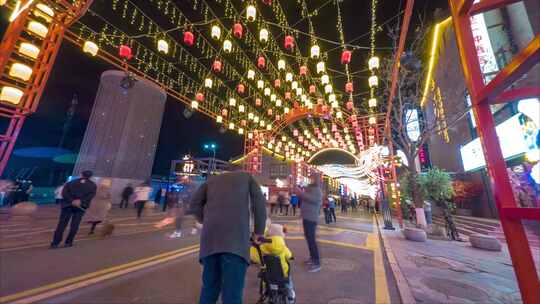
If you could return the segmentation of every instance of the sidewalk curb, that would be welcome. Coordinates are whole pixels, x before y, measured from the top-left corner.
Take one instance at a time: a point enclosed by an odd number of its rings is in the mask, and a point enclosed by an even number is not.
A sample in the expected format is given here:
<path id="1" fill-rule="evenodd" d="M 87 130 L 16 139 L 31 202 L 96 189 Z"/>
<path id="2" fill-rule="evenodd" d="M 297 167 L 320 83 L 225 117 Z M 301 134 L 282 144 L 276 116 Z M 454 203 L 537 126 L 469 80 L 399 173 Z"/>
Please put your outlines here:
<path id="1" fill-rule="evenodd" d="M 377 214 L 375 215 L 377 222 L 377 229 L 378 233 L 382 239 L 385 253 L 388 259 L 389 264 L 393 274 L 396 281 L 397 287 L 401 300 L 403 304 L 416 304 L 416 301 L 412 294 L 410 286 L 401 269 L 397 261 L 391 248 L 390 242 L 388 240 L 381 231 L 379 217 Z"/>

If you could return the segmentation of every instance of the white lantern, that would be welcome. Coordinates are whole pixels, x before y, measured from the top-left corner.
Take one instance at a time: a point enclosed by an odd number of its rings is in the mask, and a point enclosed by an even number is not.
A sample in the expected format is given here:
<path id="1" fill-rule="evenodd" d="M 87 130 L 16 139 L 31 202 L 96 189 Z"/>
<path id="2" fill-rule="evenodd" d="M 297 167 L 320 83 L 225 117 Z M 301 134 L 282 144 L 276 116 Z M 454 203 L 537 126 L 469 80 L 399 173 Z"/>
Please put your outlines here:
<path id="1" fill-rule="evenodd" d="M 245 106 L 241 104 L 238 108 L 240 113 L 244 113 L 245 111 Z"/>
<path id="2" fill-rule="evenodd" d="M 266 96 L 270 96 L 271 92 L 270 88 L 265 88 L 264 91 L 264 95 Z"/>
<path id="3" fill-rule="evenodd" d="M 249 114 L 248 112 L 248 120 L 253 120 L 254 119 L 254 115 L 251 111 Z"/>
<path id="4" fill-rule="evenodd" d="M 232 43 L 229 39 L 225 40 L 223 44 L 223 48 L 224 52 L 229 53 L 232 51 Z"/>
<path id="5" fill-rule="evenodd" d="M 275 103 L 277 107 L 281 107 L 282 105 L 282 100 L 281 99 L 277 99 L 275 102 Z"/>
<path id="6" fill-rule="evenodd" d="M 248 139 L 253 139 L 253 133 L 249 132 L 248 135 Z"/>
<path id="7" fill-rule="evenodd" d="M 164 53 L 164 54 L 168 54 L 169 50 L 169 46 L 167 42 L 165 40 L 161 39 L 159 40 L 157 45 L 158 51 Z"/>
<path id="8" fill-rule="evenodd" d="M 261 120 L 259 124 L 261 127 L 265 127 L 266 124 L 264 120 Z"/>
<path id="9" fill-rule="evenodd" d="M 287 74 L 286 72 L 286 76 L 285 78 L 287 82 L 291 82 L 293 81 L 293 77 L 292 73 L 288 72 Z"/>
<path id="10" fill-rule="evenodd" d="M 83 52 L 90 54 L 92 56 L 96 56 L 98 52 L 99 48 L 94 42 L 90 41 L 85 41 L 84 45 L 83 46 Z"/>
<path id="11" fill-rule="evenodd" d="M 198 101 L 194 100 L 191 102 L 191 108 L 194 109 L 198 109 L 198 105 L 199 105 Z"/>
<path id="12" fill-rule="evenodd" d="M 221 30 L 219 26 L 215 25 L 211 27 L 211 37 L 215 39 L 219 40 L 221 36 Z"/>
<path id="13" fill-rule="evenodd" d="M 375 56 L 369 59 L 368 64 L 370 70 L 378 69 L 380 64 L 379 58 Z"/>
<path id="14" fill-rule="evenodd" d="M 246 18 L 249 22 L 253 22 L 256 18 L 256 9 L 254 5 L 248 5 L 246 9 Z"/>
<path id="15" fill-rule="evenodd" d="M 268 30 L 267 30 L 263 28 L 263 29 L 260 30 L 259 36 L 259 40 L 264 43 L 268 41 L 268 37 L 269 35 Z"/>
<path id="16" fill-rule="evenodd" d="M 372 116 L 370 117 L 369 118 L 368 123 L 372 125 L 375 124 L 376 124 L 376 117 Z"/>
<path id="17" fill-rule="evenodd" d="M 328 99 L 330 103 L 335 102 L 336 102 L 336 95 L 334 94 L 330 94 L 328 98 Z"/>
<path id="18" fill-rule="evenodd" d="M 216 122 L 218 123 L 222 123 L 223 121 L 223 117 L 220 115 L 219 114 L 216 118 Z"/>
<path id="19" fill-rule="evenodd" d="M 243 128 L 239 128 L 238 130 L 238 134 L 242 135 L 243 133 L 244 135 L 244 129 Z"/>
<path id="20" fill-rule="evenodd" d="M 321 79 L 321 84 L 325 85 L 328 84 L 329 84 L 329 76 L 326 74 L 322 76 Z"/>
<path id="21" fill-rule="evenodd" d="M 0 101 L 5 101 L 14 104 L 18 104 L 23 96 L 23 91 L 13 87 L 10 87 L 4 86 L 0 92 Z"/>
<path id="22" fill-rule="evenodd" d="M 40 50 L 38 47 L 30 43 L 24 42 L 20 44 L 19 49 L 19 53 L 20 53 L 31 58 L 35 59 L 38 57 Z"/>
<path id="23" fill-rule="evenodd" d="M 251 70 L 248 70 L 247 74 L 247 78 L 253 80 L 255 77 L 255 71 L 254 71 L 250 69 Z"/>
<path id="24" fill-rule="evenodd" d="M 286 64 L 285 60 L 281 59 L 279 60 L 278 61 L 278 70 L 285 70 L 286 68 Z"/>
<path id="25" fill-rule="evenodd" d="M 278 98 L 277 97 L 275 94 L 271 94 L 270 96 L 270 100 L 273 101 L 274 101 Z"/>
<path id="26" fill-rule="evenodd" d="M 257 88 L 259 89 L 263 89 L 264 87 L 264 81 L 262 80 L 258 80 L 257 83 Z"/>
<path id="27" fill-rule="evenodd" d="M 320 49 L 318 45 L 313 45 L 311 48 L 311 58 L 316 59 L 318 59 L 320 56 Z"/>
<path id="28" fill-rule="evenodd" d="M 266 126 L 266 128 L 268 131 L 272 130 L 272 126 L 273 125 L 269 124 Z M 278 151 L 280 150 L 278 149 L 277 149 Z"/>
<path id="29" fill-rule="evenodd" d="M 236 99 L 234 98 L 230 98 L 229 101 L 229 105 L 232 106 L 236 106 Z"/>
<path id="30" fill-rule="evenodd" d="M 316 67 L 317 73 L 321 74 L 321 73 L 325 72 L 325 63 L 322 61 L 321 61 L 317 63 Z"/>
<path id="31" fill-rule="evenodd" d="M 48 32 L 48 28 L 46 26 L 39 22 L 35 21 L 30 21 L 28 25 L 28 30 L 32 33 L 42 38 L 45 38 Z"/>
<path id="32" fill-rule="evenodd" d="M 371 98 L 368 100 L 368 104 L 370 108 L 378 106 L 377 105 L 377 100 L 375 98 Z"/>
<path id="33" fill-rule="evenodd" d="M 339 110 L 336 114 L 336 117 L 339 119 L 343 118 L 343 113 L 340 111 Z"/>
<path id="34" fill-rule="evenodd" d="M 297 81 L 293 81 L 291 85 L 292 89 L 297 89 L 298 87 L 298 82 Z"/>
<path id="35" fill-rule="evenodd" d="M 233 122 L 230 122 L 228 127 L 229 127 L 230 130 L 234 130 L 235 126 Z"/>
<path id="36" fill-rule="evenodd" d="M 378 77 L 375 75 L 373 75 L 368 78 L 369 88 L 378 86 Z"/>
<path id="37" fill-rule="evenodd" d="M 22 80 L 25 81 L 29 80 L 32 74 L 32 68 L 24 64 L 20 63 L 14 63 L 11 67 L 9 71 L 9 75 L 11 76 Z"/>
<path id="38" fill-rule="evenodd" d="M 206 78 L 205 81 L 205 87 L 208 88 L 212 88 L 213 84 L 213 82 L 211 78 Z"/>
<path id="39" fill-rule="evenodd" d="M 258 123 L 259 121 L 259 117 L 257 116 L 255 116 L 253 120 L 255 122 L 253 123 Z"/>
<path id="40" fill-rule="evenodd" d="M 285 107 L 284 110 L 284 114 L 288 114 L 290 111 L 291 110 L 287 107 Z"/>
<path id="41" fill-rule="evenodd" d="M 331 107 L 334 109 L 339 108 L 339 103 L 337 101 L 333 101 L 331 104 Z"/>
<path id="42" fill-rule="evenodd" d="M 36 10 L 33 11 L 34 15 L 44 18 L 47 22 L 51 22 L 54 15 L 54 11 L 48 6 L 42 3 L 38 3 L 36 6 Z"/>
<path id="43" fill-rule="evenodd" d="M 298 96 L 302 95 L 303 90 L 301 90 L 303 89 L 299 87 L 297 88 L 296 89 L 296 95 Z"/>
<path id="44" fill-rule="evenodd" d="M 312 110 L 314 107 L 312 103 L 307 103 L 307 105 L 308 109 Z"/>
<path id="45" fill-rule="evenodd" d="M 331 84 L 326 84 L 328 85 L 325 85 L 324 89 L 326 94 L 329 94 L 333 92 L 333 88 Z"/>
<path id="46" fill-rule="evenodd" d="M 301 101 L 303 102 L 307 102 L 308 100 L 307 96 L 305 95 L 301 95 Z"/>

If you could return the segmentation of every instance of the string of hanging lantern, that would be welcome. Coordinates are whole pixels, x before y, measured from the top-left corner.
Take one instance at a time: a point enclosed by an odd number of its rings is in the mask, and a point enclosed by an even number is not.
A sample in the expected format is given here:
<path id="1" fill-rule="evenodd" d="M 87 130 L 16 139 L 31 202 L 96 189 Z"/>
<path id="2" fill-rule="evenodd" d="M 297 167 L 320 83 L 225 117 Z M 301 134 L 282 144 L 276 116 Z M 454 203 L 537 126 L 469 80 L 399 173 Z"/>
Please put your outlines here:
<path id="1" fill-rule="evenodd" d="M 377 122 L 375 116 L 373 116 L 376 106 L 377 108 L 376 90 L 379 84 L 379 80 L 377 74 L 380 65 L 379 58 L 375 54 L 375 42 L 377 29 L 376 18 L 376 12 L 378 0 L 371 0 L 371 22 L 370 45 L 370 57 L 368 61 L 368 67 L 371 73 L 369 74 L 371 75 L 368 79 L 368 83 L 370 90 L 370 97 L 368 101 L 369 112 L 370 114 L 369 124 L 374 126 Z"/>

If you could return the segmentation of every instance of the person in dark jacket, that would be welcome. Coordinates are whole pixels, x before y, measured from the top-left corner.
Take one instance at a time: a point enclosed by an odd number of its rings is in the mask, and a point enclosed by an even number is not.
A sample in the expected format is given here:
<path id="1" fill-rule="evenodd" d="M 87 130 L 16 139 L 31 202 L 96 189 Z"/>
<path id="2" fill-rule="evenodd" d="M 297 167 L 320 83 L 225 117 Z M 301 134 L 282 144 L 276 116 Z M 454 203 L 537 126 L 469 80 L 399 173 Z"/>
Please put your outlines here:
<path id="1" fill-rule="evenodd" d="M 297 191 L 297 195 L 301 198 L 302 203 L 300 209 L 303 222 L 304 235 L 307 242 L 310 255 L 310 259 L 306 262 L 309 267 L 308 272 L 317 272 L 321 270 L 320 258 L 319 253 L 318 246 L 316 242 L 316 234 L 320 209 L 322 204 L 323 197 L 321 189 L 318 182 L 318 178 L 313 178 L 313 181 L 303 192 Z"/>
<path id="2" fill-rule="evenodd" d="M 63 238 L 63 233 L 71 219 L 69 234 L 65 241 L 65 247 L 71 247 L 78 230 L 81 221 L 86 209 L 89 209 L 92 199 L 96 196 L 97 187 L 95 183 L 89 179 L 93 176 L 92 171 L 87 170 L 82 172 L 81 177 L 65 184 L 62 193 L 64 199 L 61 206 L 61 211 L 59 221 L 55 231 L 53 239 L 50 248 L 57 248 Z"/>
<path id="3" fill-rule="evenodd" d="M 129 203 L 129 200 L 131 196 L 134 192 L 134 190 L 131 184 L 127 184 L 127 185 L 123 190 L 121 196 L 121 201 L 119 207 L 119 208 L 123 208 L 123 207 L 127 208 Z"/>
<path id="4" fill-rule="evenodd" d="M 200 260 L 203 266 L 202 287 L 199 304 L 212 304 L 216 303 L 221 292 L 223 304 L 241 304 L 242 300 L 246 271 L 250 261 L 250 210 L 253 214 L 254 230 L 253 240 L 258 241 L 264 232 L 266 219 L 265 199 L 259 185 L 250 174 L 243 172 L 230 172 L 223 174 L 209 177 L 208 181 L 199 187 L 193 196 L 191 202 L 191 211 L 199 223 L 203 224 L 200 242 Z"/>

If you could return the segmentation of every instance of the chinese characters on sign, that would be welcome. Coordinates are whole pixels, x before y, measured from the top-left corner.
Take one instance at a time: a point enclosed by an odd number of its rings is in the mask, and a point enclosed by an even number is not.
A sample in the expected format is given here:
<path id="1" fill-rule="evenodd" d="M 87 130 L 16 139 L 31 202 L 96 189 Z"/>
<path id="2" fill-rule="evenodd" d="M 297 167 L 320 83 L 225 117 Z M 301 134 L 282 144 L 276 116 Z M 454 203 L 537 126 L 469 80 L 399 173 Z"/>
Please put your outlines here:
<path id="1" fill-rule="evenodd" d="M 479 62 L 482 73 L 484 76 L 484 81 L 487 82 L 492 78 L 488 75 L 492 75 L 499 70 L 499 68 L 493 51 L 484 17 L 484 14 L 478 14 L 471 17 L 471 28 Z"/>

